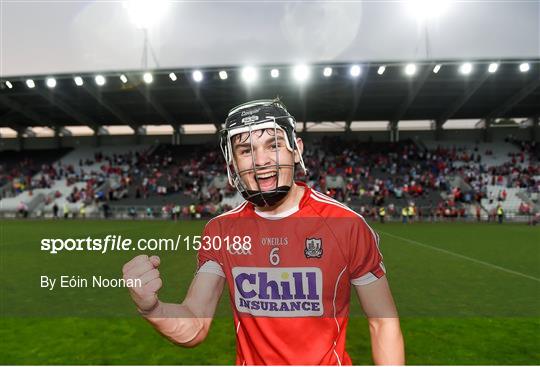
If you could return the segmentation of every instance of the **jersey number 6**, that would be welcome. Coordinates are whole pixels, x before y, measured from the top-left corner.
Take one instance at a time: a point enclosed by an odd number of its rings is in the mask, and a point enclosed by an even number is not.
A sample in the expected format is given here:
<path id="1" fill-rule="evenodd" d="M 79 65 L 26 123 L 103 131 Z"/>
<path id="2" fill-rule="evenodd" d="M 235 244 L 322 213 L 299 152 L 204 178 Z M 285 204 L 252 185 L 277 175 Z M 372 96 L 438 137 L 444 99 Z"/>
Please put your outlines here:
<path id="1" fill-rule="evenodd" d="M 279 264 L 280 260 L 278 252 L 279 251 L 279 247 L 274 247 L 271 251 L 269 256 L 269 260 L 272 265 L 274 265 L 274 266 Z"/>

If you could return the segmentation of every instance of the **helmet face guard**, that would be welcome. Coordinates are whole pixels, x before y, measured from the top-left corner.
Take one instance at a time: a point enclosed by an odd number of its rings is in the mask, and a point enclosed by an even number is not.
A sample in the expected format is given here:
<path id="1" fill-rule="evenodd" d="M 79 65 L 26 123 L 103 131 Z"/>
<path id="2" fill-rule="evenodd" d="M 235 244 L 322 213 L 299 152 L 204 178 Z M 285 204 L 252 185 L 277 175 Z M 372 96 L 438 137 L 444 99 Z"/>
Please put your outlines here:
<path id="1" fill-rule="evenodd" d="M 279 100 L 260 100 L 241 105 L 231 110 L 225 124 L 225 128 L 220 133 L 220 146 L 226 162 L 229 183 L 237 189 L 245 199 L 258 206 L 272 206 L 276 204 L 286 196 L 294 182 L 295 168 L 294 153 L 297 152 L 299 157 L 299 163 L 305 172 L 304 163 L 296 142 L 295 126 L 296 122 Z M 254 135 L 259 134 L 261 138 L 264 133 L 274 137 L 275 151 L 274 163 L 261 166 L 257 166 L 254 152 Z M 234 143 L 242 144 L 249 150 L 251 157 L 251 167 L 240 170 L 233 153 Z M 291 164 L 284 164 L 278 148 L 278 142 L 282 137 L 285 142 L 287 150 L 294 156 Z M 267 179 L 260 174 L 271 174 L 273 171 L 276 175 L 275 182 L 272 187 L 262 182 Z M 290 170 L 290 181 L 285 183 L 279 181 L 286 170 Z M 246 179 L 250 175 L 254 177 L 251 186 Z"/>

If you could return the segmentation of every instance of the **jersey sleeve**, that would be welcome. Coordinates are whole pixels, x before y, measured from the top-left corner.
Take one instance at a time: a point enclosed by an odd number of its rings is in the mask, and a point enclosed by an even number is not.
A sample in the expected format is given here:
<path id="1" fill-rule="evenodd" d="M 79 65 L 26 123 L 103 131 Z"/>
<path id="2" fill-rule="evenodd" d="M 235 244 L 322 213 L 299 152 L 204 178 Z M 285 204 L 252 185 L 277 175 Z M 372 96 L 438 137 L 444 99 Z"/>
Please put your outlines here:
<path id="1" fill-rule="evenodd" d="M 350 240 L 350 251 L 349 268 L 350 280 L 353 285 L 366 285 L 375 281 L 385 275 L 386 271 L 383 262 L 383 257 L 379 248 L 379 235 L 367 224 L 363 218 L 357 218 L 352 225 Z"/>
<path id="2" fill-rule="evenodd" d="M 204 228 L 201 238 L 201 245 L 197 255 L 197 273 L 201 272 L 210 273 L 225 277 L 224 273 L 221 266 L 222 263 L 221 258 L 221 254 L 212 246 L 205 246 L 205 244 L 209 238 L 210 244 L 212 238 L 220 236 L 219 225 L 216 221 L 211 220 Z"/>

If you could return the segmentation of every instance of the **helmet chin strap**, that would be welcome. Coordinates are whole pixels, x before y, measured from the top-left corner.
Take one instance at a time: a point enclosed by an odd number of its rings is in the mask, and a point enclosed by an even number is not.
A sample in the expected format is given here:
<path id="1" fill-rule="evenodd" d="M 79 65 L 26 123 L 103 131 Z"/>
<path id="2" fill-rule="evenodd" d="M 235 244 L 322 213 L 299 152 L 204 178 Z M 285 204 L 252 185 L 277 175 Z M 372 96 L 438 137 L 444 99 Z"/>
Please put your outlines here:
<path id="1" fill-rule="evenodd" d="M 255 177 L 257 186 L 257 190 L 252 190 L 248 188 L 248 185 L 243 182 L 242 183 L 244 190 L 240 191 L 245 200 L 252 202 L 255 205 L 261 207 L 272 207 L 281 201 L 289 193 L 294 181 L 294 165 L 281 165 L 277 164 L 275 165 L 270 165 L 242 171 L 240 175 L 241 176 L 247 173 L 253 173 Z M 264 191 L 261 189 L 259 179 L 257 179 L 257 172 L 270 167 L 277 167 L 277 170 L 276 187 L 270 190 Z M 292 173 L 289 185 L 277 186 L 279 183 L 280 171 L 284 169 L 291 169 Z"/>
<path id="2" fill-rule="evenodd" d="M 242 196 L 247 200 L 251 202 L 255 205 L 259 207 L 271 207 L 275 205 L 281 201 L 287 195 L 290 190 L 291 186 L 280 186 L 274 190 L 267 192 L 252 190 L 243 191 Z"/>

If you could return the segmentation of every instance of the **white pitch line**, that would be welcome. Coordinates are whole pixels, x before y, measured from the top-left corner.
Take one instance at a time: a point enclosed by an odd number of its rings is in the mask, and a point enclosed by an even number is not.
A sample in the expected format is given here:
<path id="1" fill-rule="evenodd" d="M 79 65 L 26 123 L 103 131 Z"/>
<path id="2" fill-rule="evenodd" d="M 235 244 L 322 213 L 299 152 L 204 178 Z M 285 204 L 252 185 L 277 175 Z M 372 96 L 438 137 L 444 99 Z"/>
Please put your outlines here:
<path id="1" fill-rule="evenodd" d="M 519 272 L 512 270 L 490 263 L 480 260 L 447 250 L 436 247 L 403 237 L 394 235 L 383 231 L 378 231 L 381 233 L 419 246 L 427 248 L 460 258 L 473 262 L 502 271 L 515 275 L 521 276 L 535 281 L 540 282 L 540 278 L 538 278 Z"/>

